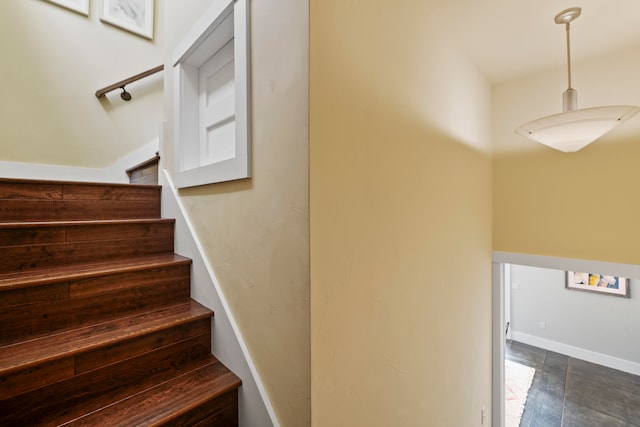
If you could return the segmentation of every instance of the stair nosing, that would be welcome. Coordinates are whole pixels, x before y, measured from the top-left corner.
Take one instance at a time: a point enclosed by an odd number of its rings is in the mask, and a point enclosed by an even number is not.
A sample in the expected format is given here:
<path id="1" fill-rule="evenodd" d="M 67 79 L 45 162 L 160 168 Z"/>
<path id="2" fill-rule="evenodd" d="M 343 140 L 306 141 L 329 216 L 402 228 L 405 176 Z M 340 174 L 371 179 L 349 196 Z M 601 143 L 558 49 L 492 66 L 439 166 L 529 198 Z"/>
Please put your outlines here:
<path id="1" fill-rule="evenodd" d="M 173 253 L 162 253 L 129 258 L 117 259 L 104 262 L 90 262 L 66 265 L 55 267 L 24 270 L 0 274 L 0 293 L 20 289 L 43 286 L 62 281 L 83 279 L 127 272 L 142 271 L 147 269 L 173 265 L 191 264 L 193 260 Z M 78 269 L 70 272 L 70 267 Z"/>
<path id="2" fill-rule="evenodd" d="M 60 427 L 67 426 L 71 426 L 75 423 L 80 422 L 86 418 L 114 408 L 127 402 L 147 394 L 151 394 L 164 388 L 170 388 L 188 376 L 196 375 L 200 371 L 212 367 L 217 364 L 221 365 L 228 371 L 215 378 L 221 378 L 225 376 L 232 376 L 236 380 L 224 387 L 217 388 L 210 394 L 203 395 L 174 411 L 169 414 L 161 414 L 161 419 L 152 421 L 149 426 L 161 425 L 160 423 L 171 421 L 197 407 L 207 402 L 217 398 L 241 386 L 242 381 L 234 372 L 230 370 L 220 361 L 215 356 L 211 355 L 212 360 L 195 369 L 186 372 L 125 397 L 101 408 L 95 410 L 69 421 L 63 423 Z M 150 395 L 145 400 L 151 397 Z"/>
<path id="3" fill-rule="evenodd" d="M 162 185 L 150 184 L 143 184 L 117 183 L 81 181 L 57 180 L 47 180 L 20 178 L 0 178 L 0 184 L 6 183 L 29 184 L 67 185 L 78 185 L 87 186 L 108 187 L 127 188 L 136 187 L 161 189 Z"/>
<path id="4" fill-rule="evenodd" d="M 5 194 L 4 220 L 0 219 L 0 230 L 5 237 L 5 272 L 0 274 L 0 298 L 5 297 L 7 342 L 14 333 L 19 340 L 0 344 L 0 383 L 6 380 L 8 397 L 28 420 L 41 419 L 65 426 L 106 421 L 101 417 L 111 417 L 121 427 L 137 423 L 149 427 L 181 422 L 198 422 L 237 418 L 237 392 L 243 381 L 211 353 L 211 310 L 189 297 L 187 279 L 192 260 L 174 253 L 175 237 L 168 227 L 177 220 L 163 217 L 159 201 L 163 185 L 154 184 L 107 183 L 0 178 Z M 138 299 L 156 298 L 156 293 L 162 296 L 153 304 L 138 304 Z M 95 290 L 126 289 L 124 298 L 118 292 L 97 294 Z M 23 263 L 22 257 L 29 261 L 42 254 L 43 261 Z M 88 307 L 91 311 L 81 316 L 80 307 Z M 89 256 L 75 256 L 79 250 L 86 250 Z M 64 247 L 34 247 L 69 243 Z M 139 280 L 144 287 L 140 291 L 133 283 Z M 67 317 L 56 317 L 61 307 Z M 43 329 L 61 327 L 44 335 Z M 68 300 L 77 300 L 71 306 L 62 306 Z M 168 283 L 169 291 L 155 285 Z M 19 184 L 36 184 L 20 188 Z M 19 200 L 30 204 L 18 205 Z M 56 307 L 48 308 L 53 300 Z M 118 303 L 116 312 L 112 303 Z"/>
<path id="5" fill-rule="evenodd" d="M 98 341 L 84 344 L 87 338 L 77 339 L 76 344 L 73 348 L 61 348 L 55 349 L 55 345 L 50 347 L 50 353 L 20 363 L 7 366 L 0 366 L 0 375 L 6 375 L 26 369 L 44 363 L 75 356 L 102 347 L 111 345 L 187 323 L 213 316 L 213 311 L 193 300 L 169 305 L 133 314 L 72 329 L 18 342 L 0 346 L 0 362 L 2 362 L 2 354 L 11 352 L 20 347 L 27 347 L 38 341 L 45 345 L 47 340 L 58 339 L 66 344 L 63 336 L 82 331 L 88 331 L 94 328 L 111 324 L 115 325 L 138 318 L 141 319 L 154 313 L 174 309 L 180 306 L 189 307 L 189 314 L 174 315 L 175 319 L 168 321 L 166 316 L 149 322 L 153 324 L 140 329 L 139 323 L 132 325 L 128 325 L 125 329 L 129 331 L 125 334 L 122 329 L 102 331 L 104 337 Z M 90 339 L 95 339 L 96 334 L 92 333 Z M 190 313 L 196 309 L 197 313 Z"/>
<path id="6" fill-rule="evenodd" d="M 0 229 L 5 228 L 27 228 L 44 227 L 79 226 L 102 225 L 142 224 L 153 223 L 175 223 L 175 218 L 129 218 L 127 219 L 114 219 L 92 220 L 63 220 L 41 221 L 0 221 Z"/>

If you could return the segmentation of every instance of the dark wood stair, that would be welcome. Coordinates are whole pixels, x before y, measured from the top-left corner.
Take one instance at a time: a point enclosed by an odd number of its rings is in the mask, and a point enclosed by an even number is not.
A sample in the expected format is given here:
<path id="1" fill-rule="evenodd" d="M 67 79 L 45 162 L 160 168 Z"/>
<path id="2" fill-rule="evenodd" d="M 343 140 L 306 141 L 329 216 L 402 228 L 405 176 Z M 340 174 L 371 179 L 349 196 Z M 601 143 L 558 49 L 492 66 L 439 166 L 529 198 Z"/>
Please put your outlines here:
<path id="1" fill-rule="evenodd" d="M 163 425 L 202 426 L 238 426 L 237 390 L 241 381 L 211 354 L 211 311 L 190 299 L 190 260 L 173 253 L 173 220 L 160 218 L 160 187 L 155 185 L 113 185 L 0 179 L 0 425 L 75 426 L 156 426 Z"/>
<path id="2" fill-rule="evenodd" d="M 126 170 L 130 184 L 158 184 L 158 173 L 160 156 L 157 151 L 155 156 L 132 167 Z"/>

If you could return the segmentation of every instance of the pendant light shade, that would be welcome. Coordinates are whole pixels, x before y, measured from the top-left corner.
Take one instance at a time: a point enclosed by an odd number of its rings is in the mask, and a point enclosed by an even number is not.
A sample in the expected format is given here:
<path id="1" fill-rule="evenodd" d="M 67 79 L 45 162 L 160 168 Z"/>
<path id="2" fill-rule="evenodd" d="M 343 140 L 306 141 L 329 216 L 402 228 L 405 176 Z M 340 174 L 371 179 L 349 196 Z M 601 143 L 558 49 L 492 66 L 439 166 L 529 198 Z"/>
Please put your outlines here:
<path id="1" fill-rule="evenodd" d="M 632 106 L 608 106 L 577 109 L 577 92 L 571 86 L 570 35 L 570 22 L 577 18 L 581 13 L 581 9 L 576 7 L 564 10 L 555 16 L 555 23 L 566 25 L 567 39 L 568 88 L 563 95 L 563 112 L 558 114 L 544 117 L 525 124 L 515 129 L 516 133 L 563 152 L 576 152 L 602 136 L 617 126 L 640 112 L 640 107 Z"/>
<path id="2" fill-rule="evenodd" d="M 517 128 L 516 133 L 563 152 L 576 152 L 602 136 L 640 111 L 640 108 L 632 106 L 603 106 L 569 111 L 549 116 L 532 121 Z"/>

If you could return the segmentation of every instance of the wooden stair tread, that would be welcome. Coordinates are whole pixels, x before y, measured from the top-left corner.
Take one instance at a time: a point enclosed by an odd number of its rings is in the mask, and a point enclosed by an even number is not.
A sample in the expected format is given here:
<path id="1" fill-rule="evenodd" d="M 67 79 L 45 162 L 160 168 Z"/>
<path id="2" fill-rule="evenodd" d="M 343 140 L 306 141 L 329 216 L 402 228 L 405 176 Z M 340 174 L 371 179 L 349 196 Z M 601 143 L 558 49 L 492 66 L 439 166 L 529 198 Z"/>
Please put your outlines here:
<path id="1" fill-rule="evenodd" d="M 129 398 L 188 372 L 196 370 L 212 363 L 216 358 L 210 354 L 204 354 L 199 357 L 183 359 L 178 363 L 165 355 L 165 369 L 158 369 L 153 365 L 131 382 L 112 372 L 113 367 L 108 367 L 109 372 L 100 376 L 92 372 L 85 374 L 97 379 L 97 387 L 90 385 L 79 394 L 70 397 L 66 390 L 53 390 L 43 393 L 39 390 L 33 391 L 9 400 L 4 406 L 0 401 L 0 425 L 37 425 L 41 427 L 57 427 Z M 51 403 L 49 396 L 64 395 L 62 402 Z M 47 402 L 43 405 L 37 401 L 43 399 Z M 103 424 L 110 424 L 106 420 Z"/>
<path id="2" fill-rule="evenodd" d="M 190 298 L 191 259 L 174 254 L 175 220 L 161 218 L 161 186 L 157 185 L 158 158 L 153 158 L 128 170 L 133 184 L 120 184 L 0 178 L 0 425 L 79 426 L 144 426 L 177 425 L 238 427 L 238 389 L 242 381 L 211 354 L 213 312 Z"/>
<path id="3" fill-rule="evenodd" d="M 175 223 L 175 219 L 169 218 L 141 218 L 139 219 L 126 219 L 94 220 L 68 220 L 46 221 L 20 221 L 0 222 L 0 228 L 26 228 L 43 227 L 80 226 L 103 225 L 132 224 L 165 223 Z"/>
<path id="4" fill-rule="evenodd" d="M 71 330 L 45 336 L 0 347 L 0 375 L 4 375 L 42 363 L 72 356 L 79 353 L 158 331 L 201 318 L 211 317 L 213 313 L 205 307 L 194 301 L 185 302 L 146 312 L 141 313 Z"/>
<path id="5" fill-rule="evenodd" d="M 205 405 L 212 400 L 238 388 L 241 384 L 241 380 L 221 363 L 212 356 L 212 362 L 200 368 L 191 371 L 155 386 L 84 416 L 63 424 L 65 426 L 87 426 L 108 425 L 113 427 L 120 426 L 156 426 L 173 421 L 200 406 Z"/>
<path id="6" fill-rule="evenodd" d="M 93 262 L 78 264 L 64 265 L 59 267 L 39 268 L 0 274 L 0 292 L 28 287 L 45 285 L 61 280 L 80 279 L 99 276 L 115 272 L 128 272 L 160 267 L 175 264 L 191 264 L 191 259 L 172 253 L 164 254 L 149 255 L 132 258 L 126 258 L 107 261 Z"/>

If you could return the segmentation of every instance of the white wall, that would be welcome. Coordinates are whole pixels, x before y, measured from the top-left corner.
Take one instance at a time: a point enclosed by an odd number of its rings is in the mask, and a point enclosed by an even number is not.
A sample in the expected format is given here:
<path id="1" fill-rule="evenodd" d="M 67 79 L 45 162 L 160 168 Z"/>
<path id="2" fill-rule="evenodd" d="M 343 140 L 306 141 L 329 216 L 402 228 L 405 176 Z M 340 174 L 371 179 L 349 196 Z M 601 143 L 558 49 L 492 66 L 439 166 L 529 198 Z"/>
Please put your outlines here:
<path id="1" fill-rule="evenodd" d="M 94 95 L 96 90 L 163 63 L 162 20 L 156 19 L 156 37 L 150 41 L 101 22 L 98 1 L 92 1 L 89 17 L 67 10 L 47 1 L 36 0 L 22 1 L 0 1 L 0 45 L 3 85 L 0 103 L 0 161 L 6 162 L 56 165 L 100 169 L 109 167 L 128 154 L 157 139 L 163 111 L 163 79 L 161 73 L 127 86 L 134 98 L 130 103 L 121 100 L 118 92 L 112 92 L 99 101 Z M 165 0 L 156 0 L 156 18 L 162 15 Z M 4 168 L 0 168 L 0 176 L 6 176 Z"/>
<path id="2" fill-rule="evenodd" d="M 159 174 L 159 181 L 164 189 L 162 193 L 162 212 L 165 217 L 175 218 L 175 252 L 192 259 L 191 278 L 191 297 L 200 303 L 213 310 L 215 314 L 212 324 L 212 352 L 226 366 L 242 379 L 242 385 L 238 392 L 239 407 L 238 414 L 240 426 L 261 427 L 278 426 L 277 422 L 272 422 L 272 408 L 265 404 L 264 389 L 256 373 L 255 366 L 248 356 L 248 351 L 244 342 L 241 338 L 234 318 L 230 316 L 228 304 L 223 294 L 210 262 L 206 258 L 203 252 L 201 239 L 195 235 L 193 227 L 179 198 L 167 171 L 163 169 Z"/>
<path id="3" fill-rule="evenodd" d="M 23 162 L 8 162 L 0 161 L 0 176 L 4 178 L 50 180 L 84 182 L 130 183 L 130 180 L 126 170 L 155 156 L 159 149 L 158 140 L 154 140 L 118 159 L 106 168 L 89 168 L 85 167 Z"/>
<path id="4" fill-rule="evenodd" d="M 178 197 L 202 247 L 205 259 L 209 263 L 247 350 L 261 379 L 273 413 L 275 425 L 302 427 L 310 424 L 309 288 L 308 91 L 308 2 L 296 0 L 274 0 L 268 1 L 250 1 L 251 61 L 251 178 L 178 190 Z M 164 165 L 173 175 L 173 75 L 171 52 L 214 3 L 210 0 L 166 1 L 165 25 L 166 31 L 165 91 L 166 121 L 163 144 Z M 206 281 L 194 281 L 197 292 L 211 292 Z"/>
<path id="5" fill-rule="evenodd" d="M 640 280 L 631 280 L 631 299 L 565 289 L 565 271 L 527 266 L 511 265 L 511 325 L 513 339 L 544 347 L 577 357 L 640 374 L 640 342 L 637 338 L 640 334 L 640 294 Z M 545 330 L 540 327 L 541 321 L 546 324 Z"/>

